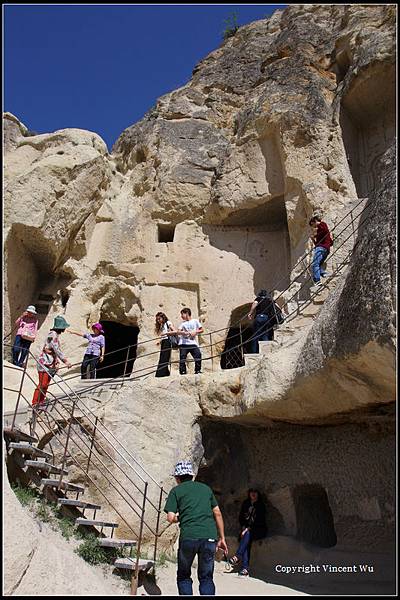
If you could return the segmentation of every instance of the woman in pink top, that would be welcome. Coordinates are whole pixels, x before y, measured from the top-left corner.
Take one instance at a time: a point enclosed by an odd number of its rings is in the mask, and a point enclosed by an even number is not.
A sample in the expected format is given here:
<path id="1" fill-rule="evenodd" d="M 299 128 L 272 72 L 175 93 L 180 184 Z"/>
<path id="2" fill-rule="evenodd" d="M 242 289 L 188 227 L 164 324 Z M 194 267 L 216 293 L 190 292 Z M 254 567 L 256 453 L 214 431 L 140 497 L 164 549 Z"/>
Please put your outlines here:
<path id="1" fill-rule="evenodd" d="M 38 319 L 35 306 L 30 305 L 22 315 L 16 320 L 15 324 L 18 328 L 14 343 L 12 350 L 12 356 L 13 364 L 19 367 L 23 367 L 31 344 L 35 339 L 38 327 Z"/>

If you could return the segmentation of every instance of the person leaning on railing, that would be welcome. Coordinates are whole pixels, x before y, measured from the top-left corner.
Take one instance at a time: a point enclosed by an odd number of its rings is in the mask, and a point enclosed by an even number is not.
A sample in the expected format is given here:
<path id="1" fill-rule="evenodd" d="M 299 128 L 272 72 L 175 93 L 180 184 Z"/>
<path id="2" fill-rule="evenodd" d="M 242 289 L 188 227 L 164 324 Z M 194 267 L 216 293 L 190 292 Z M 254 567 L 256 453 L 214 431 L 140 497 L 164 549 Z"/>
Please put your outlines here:
<path id="1" fill-rule="evenodd" d="M 92 334 L 88 333 L 82 333 L 71 330 L 66 332 L 83 337 L 89 341 L 81 366 L 81 379 L 87 379 L 87 371 L 89 366 L 89 379 L 96 379 L 96 369 L 99 363 L 103 362 L 105 351 L 105 341 L 104 332 L 101 324 L 99 322 L 92 324 Z"/>
<path id="2" fill-rule="evenodd" d="M 56 373 L 59 367 L 59 361 L 62 361 L 69 369 L 72 365 L 61 350 L 59 337 L 69 325 L 62 316 L 55 317 L 53 327 L 48 334 L 40 355 L 37 362 L 37 366 L 39 377 L 39 383 L 35 390 L 32 401 L 32 405 L 41 404 L 45 402 L 48 387 L 51 379 Z"/>

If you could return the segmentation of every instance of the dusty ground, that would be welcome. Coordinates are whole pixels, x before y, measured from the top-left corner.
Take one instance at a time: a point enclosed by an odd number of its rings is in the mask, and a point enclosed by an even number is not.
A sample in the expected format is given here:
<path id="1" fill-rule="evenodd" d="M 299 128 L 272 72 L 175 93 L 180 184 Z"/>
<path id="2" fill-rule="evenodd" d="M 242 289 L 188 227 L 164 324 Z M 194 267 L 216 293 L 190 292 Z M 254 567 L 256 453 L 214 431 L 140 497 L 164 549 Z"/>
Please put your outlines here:
<path id="1" fill-rule="evenodd" d="M 214 580 L 216 587 L 216 595 L 221 596 L 267 596 L 290 595 L 308 595 L 301 592 L 279 585 L 270 584 L 252 577 L 245 578 L 239 577 L 237 573 L 225 573 L 223 563 L 216 563 Z M 145 581 L 144 585 L 139 588 L 138 595 L 165 595 L 172 596 L 177 595 L 176 576 L 176 564 L 167 561 L 165 566 L 158 568 L 156 578 L 156 584 L 151 584 L 149 580 Z M 198 581 L 195 567 L 192 571 L 193 587 L 193 596 L 199 596 L 198 585 Z"/>

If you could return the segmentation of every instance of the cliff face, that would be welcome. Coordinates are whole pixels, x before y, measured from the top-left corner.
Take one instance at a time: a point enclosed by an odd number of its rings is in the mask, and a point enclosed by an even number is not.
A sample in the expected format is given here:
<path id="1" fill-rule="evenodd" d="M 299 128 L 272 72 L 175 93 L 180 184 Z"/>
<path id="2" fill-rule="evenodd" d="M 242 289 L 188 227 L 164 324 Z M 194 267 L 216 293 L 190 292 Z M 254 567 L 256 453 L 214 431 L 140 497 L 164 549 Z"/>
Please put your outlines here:
<path id="1" fill-rule="evenodd" d="M 267 19 L 246 25 L 197 65 L 188 84 L 161 98 L 145 118 L 122 133 L 109 156 L 98 135 L 74 129 L 25 138 L 15 118 L 6 115 L 6 132 L 13 130 L 6 161 L 7 194 L 5 203 L 8 307 L 5 320 L 14 319 L 25 304 L 41 301 L 46 330 L 54 312 L 64 309 L 76 326 L 85 327 L 89 320 L 113 321 L 140 328 L 139 340 L 153 337 L 153 316 L 161 307 L 173 321 L 179 319 L 179 306 L 188 305 L 201 317 L 208 331 L 230 326 L 235 312 L 251 301 L 259 287 L 281 290 L 290 283 L 295 262 L 304 251 L 311 211 L 319 210 L 332 227 L 358 196 L 370 196 L 378 185 L 379 161 L 394 135 L 394 6 L 293 6 Z M 13 275 L 17 268 L 30 274 L 26 286 L 20 291 Z M 74 344 L 68 344 L 68 351 L 74 355 Z M 28 219 L 24 207 L 31 206 Z"/>
<path id="2" fill-rule="evenodd" d="M 277 344 L 270 354 L 247 360 L 245 368 L 220 371 L 220 365 L 205 360 L 200 378 L 174 376 L 162 384 L 152 377 L 112 392 L 98 413 L 118 437 L 123 433 L 127 446 L 167 489 L 172 483 L 168 475 L 175 460 L 192 457 L 203 478 L 217 488 L 233 536 L 235 527 L 234 514 L 247 486 L 256 480 L 270 502 L 272 533 L 308 543 L 331 543 L 336 535 L 338 551 L 367 553 L 371 537 L 382 556 L 392 550 L 395 504 L 393 492 L 393 403 L 395 396 L 395 157 L 395 10 L 393 6 L 294 6 L 242 28 L 196 66 L 189 84 L 161 98 L 140 122 L 123 131 L 109 155 L 101 139 L 93 133 L 71 129 L 30 137 L 15 117 L 6 114 L 6 288 L 11 322 L 28 303 L 39 304 L 42 324 L 33 351 L 37 351 L 55 315 L 62 313 L 77 331 L 100 319 L 108 325 L 107 344 L 126 345 L 154 337 L 154 314 L 161 309 L 177 325 L 181 307 L 188 306 L 201 318 L 206 333 L 223 328 L 202 356 L 221 350 L 260 288 L 281 291 L 293 283 L 308 237 L 308 219 L 317 210 L 333 228 L 360 198 L 367 198 L 356 237 L 343 248 L 350 253 L 349 266 L 331 288 L 323 307 L 313 321 L 301 316 L 276 332 Z M 160 347 L 149 341 L 140 347 L 134 370 L 155 365 Z M 65 334 L 64 349 L 73 362 L 79 361 L 84 350 Z M 303 517 L 315 508 L 323 528 L 307 539 L 306 530 L 318 529 L 316 522 Z M 308 560 L 321 555 L 302 546 L 300 556 Z M 23 290 L 18 286 L 22 273 L 28 273 Z M 156 353 L 147 361 L 140 356 L 148 350 Z M 351 445 L 351 456 L 342 474 L 341 470 Z M 260 553 L 260 568 L 267 568 Z M 114 504 L 125 511 L 117 497 Z"/>

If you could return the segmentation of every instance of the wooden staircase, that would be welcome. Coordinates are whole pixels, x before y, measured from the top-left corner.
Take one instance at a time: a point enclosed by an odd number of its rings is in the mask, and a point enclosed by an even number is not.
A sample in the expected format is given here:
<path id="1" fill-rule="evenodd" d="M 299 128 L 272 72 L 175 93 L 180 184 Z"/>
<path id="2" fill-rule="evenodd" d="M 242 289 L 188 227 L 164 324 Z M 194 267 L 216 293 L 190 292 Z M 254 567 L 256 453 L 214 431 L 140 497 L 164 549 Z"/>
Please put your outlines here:
<path id="1" fill-rule="evenodd" d="M 44 471 L 48 474 L 68 475 L 68 471 L 61 466 L 54 464 L 52 454 L 38 448 L 34 437 L 18 429 L 4 429 L 4 437 L 9 457 L 13 459 L 16 464 L 45 496 L 56 499 L 59 506 L 77 511 L 81 515 L 75 519 L 75 523 L 78 527 L 89 528 L 98 538 L 100 546 L 107 548 L 128 548 L 131 556 L 119 558 L 114 561 L 114 568 L 133 572 L 137 569 L 143 573 L 154 567 L 154 561 L 146 559 L 137 559 L 132 556 L 133 550 L 137 544 L 137 540 L 131 539 L 120 539 L 113 536 L 120 523 L 96 518 L 97 512 L 101 510 L 101 505 L 83 501 L 80 497 L 85 491 L 85 487 L 65 480 L 48 478 L 42 478 L 39 474 Z M 92 518 L 88 518 L 84 513 L 88 510 L 93 511 Z M 72 499 L 67 497 L 68 492 L 76 494 L 76 498 Z M 110 534 L 105 536 L 104 529 L 110 529 Z"/>

